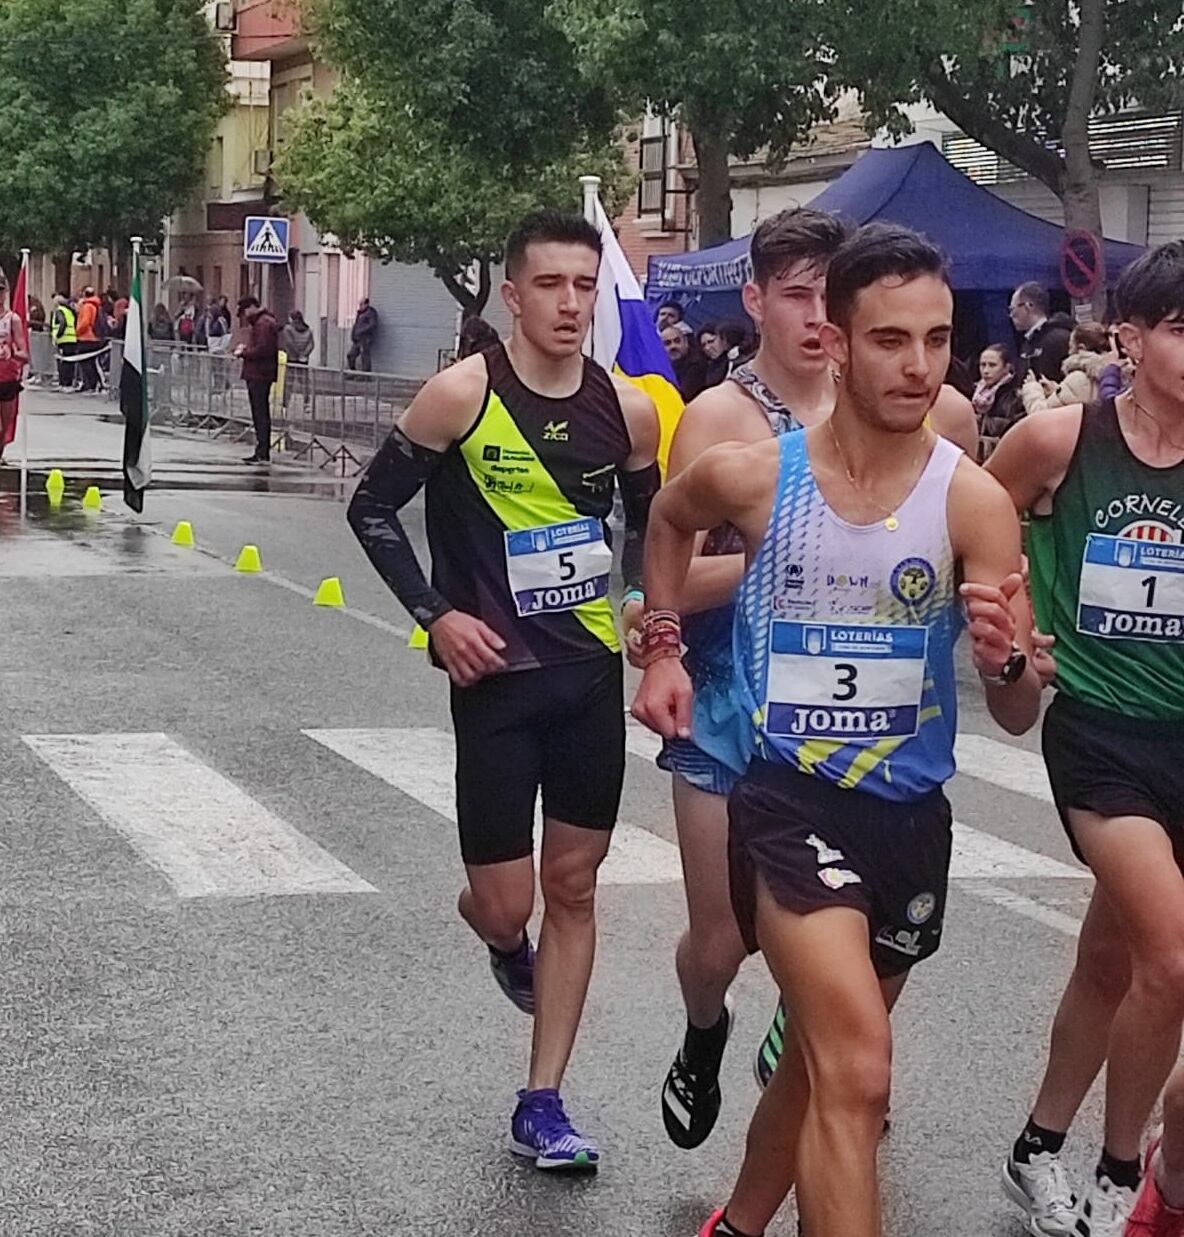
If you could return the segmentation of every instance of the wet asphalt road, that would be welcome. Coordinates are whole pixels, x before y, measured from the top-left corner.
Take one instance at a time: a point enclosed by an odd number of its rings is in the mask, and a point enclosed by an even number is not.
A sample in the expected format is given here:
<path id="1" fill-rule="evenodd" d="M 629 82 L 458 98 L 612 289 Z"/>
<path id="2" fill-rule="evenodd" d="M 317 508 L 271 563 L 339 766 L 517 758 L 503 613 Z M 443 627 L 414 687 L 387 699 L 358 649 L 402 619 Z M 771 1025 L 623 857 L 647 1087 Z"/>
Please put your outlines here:
<path id="1" fill-rule="evenodd" d="M 750 1061 L 776 997 L 758 958 L 737 982 L 738 1029 L 724 1066 L 724 1109 L 716 1133 L 701 1150 L 684 1154 L 665 1141 L 658 1108 L 660 1085 L 682 1027 L 671 956 L 685 910 L 669 870 L 671 827 L 666 779 L 645 757 L 645 736 L 633 738 L 623 818 L 652 845 L 652 878 L 607 884 L 600 894 L 601 949 L 583 1031 L 565 1090 L 571 1112 L 603 1144 L 603 1168 L 596 1180 L 556 1181 L 510 1160 L 503 1143 L 514 1090 L 522 1081 L 529 1026 L 493 987 L 482 952 L 453 912 L 459 871 L 453 828 L 427 791 L 448 719 L 443 679 L 406 645 L 407 619 L 369 569 L 343 521 L 348 482 L 281 462 L 261 478 L 238 463 L 246 448 L 163 433 L 154 440 L 158 482 L 139 521 L 118 500 L 120 427 L 98 420 L 106 405 L 36 392 L 26 396 L 34 472 L 26 519 L 20 519 L 15 470 L 0 470 L 0 770 L 0 969 L 0 1233 L 17 1237 L 429 1236 L 434 1237 L 689 1237 L 731 1185 L 755 1095 Z M 890 1236 L 1018 1237 L 1021 1231 L 998 1192 L 998 1166 L 1028 1102 L 1091 882 L 1078 877 L 1049 805 L 1009 774 L 1008 750 L 975 747 L 950 795 L 968 838 L 941 954 L 914 976 L 897 1015 L 893 1131 L 881 1150 Z M 75 735 L 84 751 L 114 734 L 135 754 L 146 733 L 188 754 L 165 792 L 200 823 L 216 794 L 228 794 L 351 876 L 355 891 L 188 896 L 128 838 L 156 826 L 153 806 L 134 796 L 139 767 L 83 791 L 29 737 Z M 404 757 L 391 783 L 333 747 L 378 728 Z M 1078 1171 L 1095 1155 L 1100 1116 L 1094 1095 L 1067 1152 Z M 968 683 L 961 730 L 1003 745 Z M 342 578 L 347 610 L 315 609 L 310 591 L 327 575 Z M 67 472 L 67 498 L 55 513 L 40 492 L 47 467 Z M 244 542 L 260 547 L 265 575 L 239 576 L 229 566 Z M 193 522 L 198 549 L 174 549 L 167 537 L 178 518 Z M 104 511 L 84 515 L 77 500 L 87 482 L 104 489 Z M 245 866 L 264 843 L 241 836 Z M 795 1231 L 788 1214 L 770 1232 Z"/>

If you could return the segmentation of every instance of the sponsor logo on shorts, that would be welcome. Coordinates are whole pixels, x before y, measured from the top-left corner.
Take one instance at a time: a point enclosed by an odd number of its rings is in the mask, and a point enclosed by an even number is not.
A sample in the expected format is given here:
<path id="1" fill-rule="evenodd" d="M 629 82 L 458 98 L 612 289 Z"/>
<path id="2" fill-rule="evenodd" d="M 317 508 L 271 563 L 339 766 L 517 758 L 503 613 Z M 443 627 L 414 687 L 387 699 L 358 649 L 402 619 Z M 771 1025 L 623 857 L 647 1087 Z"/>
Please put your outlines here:
<path id="1" fill-rule="evenodd" d="M 845 857 L 842 851 L 831 847 L 822 839 L 815 834 L 810 834 L 806 840 L 806 844 L 817 851 L 817 861 L 819 865 L 825 864 L 829 865 L 843 860 Z"/>
<path id="2" fill-rule="evenodd" d="M 833 890 L 838 890 L 847 885 L 862 883 L 861 877 L 856 873 L 850 870 L 833 867 L 828 867 L 818 871 L 818 876 L 824 885 Z"/>
<path id="3" fill-rule="evenodd" d="M 907 916 L 910 922 L 915 925 L 922 925 L 930 919 L 936 909 L 937 901 L 935 894 L 931 892 L 924 892 L 915 896 L 909 903 L 907 909 Z"/>
<path id="4" fill-rule="evenodd" d="M 915 605 L 925 600 L 933 590 L 936 582 L 936 573 L 932 565 L 926 559 L 919 557 L 910 557 L 901 561 L 893 570 L 890 577 L 890 588 L 896 598 L 907 605 Z"/>
<path id="5" fill-rule="evenodd" d="M 905 929 L 895 929 L 886 926 L 877 933 L 875 940 L 876 944 L 893 950 L 914 958 L 919 956 L 921 951 L 921 933 L 917 931 L 909 931 Z"/>

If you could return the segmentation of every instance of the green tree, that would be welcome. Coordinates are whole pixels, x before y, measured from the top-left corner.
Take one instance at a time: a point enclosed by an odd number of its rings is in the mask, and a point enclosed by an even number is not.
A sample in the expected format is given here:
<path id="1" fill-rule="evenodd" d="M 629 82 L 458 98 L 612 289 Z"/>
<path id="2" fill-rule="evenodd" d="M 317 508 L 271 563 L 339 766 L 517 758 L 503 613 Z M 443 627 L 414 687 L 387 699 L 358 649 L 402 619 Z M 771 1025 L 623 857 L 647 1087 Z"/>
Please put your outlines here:
<path id="1" fill-rule="evenodd" d="M 822 5 L 813 0 L 714 0 L 704 5 L 679 0 L 553 0 L 552 11 L 577 50 L 582 75 L 611 89 L 617 102 L 636 115 L 647 106 L 677 118 L 689 128 L 697 162 L 697 204 L 701 245 L 711 245 L 731 237 L 730 155 L 747 157 L 762 149 L 774 165 L 819 121 L 832 113 L 827 79 Z"/>
<path id="2" fill-rule="evenodd" d="M 303 210 L 320 230 L 332 233 L 345 250 L 361 249 L 387 260 L 428 264 L 468 315 L 483 312 L 490 292 L 491 265 L 498 260 L 506 234 L 524 213 L 541 205 L 580 209 L 580 174 L 601 174 L 606 208 L 612 213 L 632 186 L 617 146 L 570 145 L 555 159 L 498 167 L 466 145 L 452 142 L 442 121 L 414 120 L 410 108 L 353 77 L 344 78 L 329 99 L 309 101 L 293 114 L 273 172 L 284 200 L 294 208 Z M 477 287 L 470 287 L 466 274 L 476 263 Z"/>
<path id="3" fill-rule="evenodd" d="M 1045 184 L 1062 201 L 1067 226 L 1100 235 L 1099 168 L 1090 154 L 1089 118 L 1130 108 L 1177 109 L 1184 105 L 1184 29 L 1179 0 L 1035 0 L 969 0 L 955 7 L 946 0 L 895 0 L 890 6 L 868 0 L 844 0 L 827 6 L 835 52 L 833 80 L 859 90 L 872 124 L 886 124 L 899 133 L 910 127 L 901 105 L 926 98 L 970 136 Z"/>
<path id="4" fill-rule="evenodd" d="M 53 252 L 70 252 L 100 243 L 123 251 L 131 234 L 158 235 L 162 219 L 185 202 L 199 182 L 217 121 L 227 106 L 225 54 L 199 0 L 6 0 L 0 4 L 0 114 L 3 118 L 3 156 L 0 160 L 0 249 L 27 246 Z"/>

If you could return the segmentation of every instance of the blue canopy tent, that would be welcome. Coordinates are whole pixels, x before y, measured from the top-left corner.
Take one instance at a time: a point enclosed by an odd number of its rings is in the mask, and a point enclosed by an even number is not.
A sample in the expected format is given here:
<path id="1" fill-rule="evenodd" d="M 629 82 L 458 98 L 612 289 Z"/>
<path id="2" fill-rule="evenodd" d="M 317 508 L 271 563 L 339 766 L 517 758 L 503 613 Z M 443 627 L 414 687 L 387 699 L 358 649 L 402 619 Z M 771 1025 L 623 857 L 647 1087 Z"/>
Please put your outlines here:
<path id="1" fill-rule="evenodd" d="M 949 257 L 952 287 L 959 293 L 976 293 L 982 322 L 976 333 L 1003 339 L 1011 329 L 1006 314 L 1007 298 L 1016 285 L 1032 279 L 1051 290 L 1061 287 L 1060 260 L 1063 229 L 1008 204 L 955 169 L 930 142 L 910 146 L 866 151 L 846 173 L 808 203 L 812 208 L 836 212 L 859 224 L 875 220 L 899 223 L 917 229 L 943 248 Z M 738 293 L 748 273 L 748 236 L 702 251 L 650 258 L 646 294 L 651 307 L 672 298 L 684 305 L 686 317 L 692 324 L 744 317 Z M 1109 240 L 1104 242 L 1107 274 L 1110 281 L 1143 251 L 1140 246 Z"/>

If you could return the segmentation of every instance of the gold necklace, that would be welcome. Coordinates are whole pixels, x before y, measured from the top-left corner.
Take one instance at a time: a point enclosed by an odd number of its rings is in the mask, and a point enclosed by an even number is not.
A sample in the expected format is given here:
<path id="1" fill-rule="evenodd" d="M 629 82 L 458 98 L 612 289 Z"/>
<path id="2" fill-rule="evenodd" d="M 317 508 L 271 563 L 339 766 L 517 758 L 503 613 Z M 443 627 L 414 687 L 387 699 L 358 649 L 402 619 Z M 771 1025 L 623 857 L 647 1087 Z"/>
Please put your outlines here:
<path id="1" fill-rule="evenodd" d="M 890 532 L 894 532 L 901 526 L 894 507 L 886 507 L 857 482 L 851 470 L 833 427 L 833 419 L 828 419 L 827 424 L 837 453 L 839 457 L 847 480 L 852 489 L 870 502 L 884 514 L 884 528 Z M 911 475 L 921 455 L 921 450 L 918 450 L 910 463 L 909 471 Z M 912 485 L 908 493 L 912 492 Z"/>
<path id="2" fill-rule="evenodd" d="M 1131 395 L 1132 406 L 1156 427 L 1161 439 L 1176 450 L 1184 451 L 1184 444 L 1178 443 L 1167 433 L 1159 419 L 1139 402 L 1132 390 Z"/>

